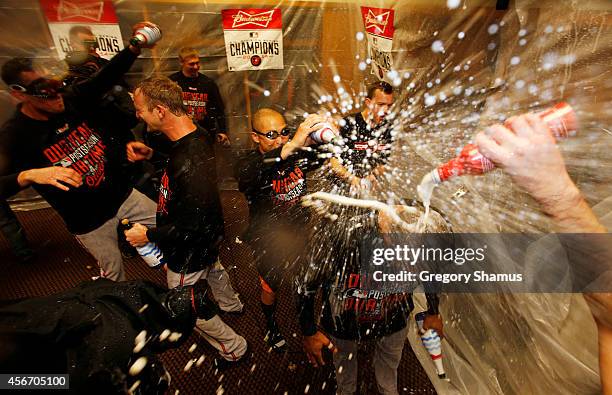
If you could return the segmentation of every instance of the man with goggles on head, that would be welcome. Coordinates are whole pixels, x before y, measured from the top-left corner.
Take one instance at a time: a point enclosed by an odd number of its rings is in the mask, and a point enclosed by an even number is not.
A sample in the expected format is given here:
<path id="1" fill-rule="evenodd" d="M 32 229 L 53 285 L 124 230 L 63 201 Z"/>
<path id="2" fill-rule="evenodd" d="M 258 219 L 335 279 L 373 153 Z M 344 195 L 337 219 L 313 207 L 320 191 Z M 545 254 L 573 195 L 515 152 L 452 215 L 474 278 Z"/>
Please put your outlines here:
<path id="1" fill-rule="evenodd" d="M 50 78 L 40 77 L 25 85 L 17 83 L 13 84 L 9 84 L 9 88 L 13 91 L 20 92 L 37 99 L 52 100 L 57 100 L 64 88 L 62 81 Z"/>
<path id="2" fill-rule="evenodd" d="M 131 45 L 118 54 L 92 78 L 72 86 L 62 93 L 59 81 L 49 79 L 36 70 L 30 59 L 16 58 L 5 63 L 2 68 L 2 78 L 9 87 L 11 95 L 20 101 L 15 115 L 4 124 L 0 133 L 0 198 L 6 198 L 31 184 L 61 216 L 69 230 L 98 261 L 102 276 L 114 280 L 125 280 L 125 275 L 121 254 L 118 249 L 116 227 L 121 217 L 135 222 L 155 224 L 156 204 L 132 188 L 130 180 L 118 159 L 126 155 L 124 141 L 116 130 L 100 120 L 113 116 L 103 112 L 99 105 L 100 99 L 131 66 L 140 53 L 140 47 Z M 134 30 L 147 26 L 145 22 L 135 25 Z"/>
<path id="3" fill-rule="evenodd" d="M 67 55 L 65 59 L 70 68 L 84 64 L 90 61 L 94 61 L 97 67 L 99 68 L 105 65 L 109 61 L 101 57 L 96 51 L 98 47 L 97 40 L 90 27 L 81 25 L 76 25 L 70 28 L 69 35 L 71 50 Z"/>
<path id="4" fill-rule="evenodd" d="M 89 26 L 75 25 L 70 29 L 69 34 L 70 44 L 72 51 L 67 54 L 64 60 L 67 64 L 69 68 L 69 74 L 64 80 L 64 84 L 67 86 L 89 79 L 110 61 L 104 58 L 97 52 L 98 44 L 96 37 Z M 118 97 L 120 93 L 125 97 L 130 98 L 127 92 L 128 84 L 121 78 L 119 78 L 110 93 Z M 134 116 L 133 104 L 128 108 Z"/>
<path id="5" fill-rule="evenodd" d="M 257 147 L 237 162 L 236 170 L 240 191 L 244 193 L 248 202 L 250 214 L 250 224 L 245 236 L 255 251 L 256 264 L 262 289 L 261 296 L 261 306 L 267 325 L 266 341 L 273 350 L 281 352 L 286 348 L 286 342 L 281 334 L 275 319 L 276 295 L 284 277 L 291 271 L 307 238 L 309 217 L 306 210 L 299 205 L 299 199 L 307 193 L 305 173 L 321 165 L 316 151 L 303 149 L 314 142 L 308 136 L 318 128 L 311 126 L 326 121 L 321 117 L 312 114 L 300 126 L 290 141 L 291 130 L 287 126 L 283 115 L 271 109 L 265 108 L 256 112 L 253 117 L 251 138 Z"/>
<path id="6" fill-rule="evenodd" d="M 68 76 L 64 79 L 64 85 L 69 86 L 89 79 L 110 61 L 101 57 L 97 51 L 98 45 L 97 40 L 90 27 L 81 25 L 74 25 L 69 32 L 70 43 L 72 50 L 64 60 L 68 64 L 69 70 Z M 124 122 L 129 129 L 133 128 L 137 123 L 135 112 L 131 97 L 129 96 L 127 83 L 120 77 L 100 102 L 101 106 L 108 107 L 116 113 L 116 117 L 120 118 L 115 122 L 116 126 L 120 126 Z"/>

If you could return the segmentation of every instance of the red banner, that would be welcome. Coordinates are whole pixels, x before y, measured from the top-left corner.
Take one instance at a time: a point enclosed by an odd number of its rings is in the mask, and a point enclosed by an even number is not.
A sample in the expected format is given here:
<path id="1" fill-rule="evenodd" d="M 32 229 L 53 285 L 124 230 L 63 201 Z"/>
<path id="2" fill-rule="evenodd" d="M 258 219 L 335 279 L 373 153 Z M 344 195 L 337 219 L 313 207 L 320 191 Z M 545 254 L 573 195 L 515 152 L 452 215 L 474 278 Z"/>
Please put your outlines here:
<path id="1" fill-rule="evenodd" d="M 362 17 L 367 38 L 368 46 L 368 53 L 371 60 L 371 71 L 381 80 L 386 80 L 393 66 L 393 59 L 392 54 L 394 27 L 394 10 L 388 9 L 365 7 L 361 7 Z"/>
<path id="2" fill-rule="evenodd" d="M 229 9 L 227 10 L 222 10 L 223 24 L 223 30 L 248 30 L 271 29 L 282 29 L 281 9 Z"/>
<path id="3" fill-rule="evenodd" d="M 104 24 L 102 23 L 115 24 L 118 22 L 112 2 L 107 0 L 100 0 L 96 1 L 88 0 L 40 0 L 41 6 L 46 16 L 47 20 L 51 23 L 91 23 Z"/>
<path id="4" fill-rule="evenodd" d="M 390 9 L 375 8 L 362 6 L 361 9 L 364 26 L 367 33 L 373 34 L 382 37 L 392 39 L 394 31 L 394 10 Z"/>

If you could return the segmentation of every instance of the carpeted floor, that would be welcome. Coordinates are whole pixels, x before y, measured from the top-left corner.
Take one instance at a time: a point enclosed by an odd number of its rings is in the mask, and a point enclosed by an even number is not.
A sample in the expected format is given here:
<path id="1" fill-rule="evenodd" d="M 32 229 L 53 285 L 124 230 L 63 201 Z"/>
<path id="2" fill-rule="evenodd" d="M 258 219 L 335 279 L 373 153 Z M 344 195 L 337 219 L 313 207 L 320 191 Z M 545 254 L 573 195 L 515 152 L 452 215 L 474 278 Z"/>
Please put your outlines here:
<path id="1" fill-rule="evenodd" d="M 249 360 L 222 373 L 216 372 L 210 364 L 216 352 L 196 333 L 179 349 L 166 352 L 162 357 L 172 377 L 171 394 L 178 392 L 182 394 L 333 394 L 335 386 L 334 372 L 330 365 L 317 369 L 309 366 L 301 348 L 301 340 L 295 316 L 294 300 L 289 289 L 283 289 L 280 296 L 279 319 L 282 330 L 289 342 L 289 353 L 279 355 L 268 351 L 264 343 L 263 316 L 259 308 L 259 287 L 255 270 L 251 264 L 251 251 L 246 243 L 236 243 L 236 236 L 246 225 L 247 208 L 243 196 L 237 192 L 223 191 L 222 196 L 225 214 L 227 238 L 222 250 L 222 261 L 230 274 L 235 289 L 239 292 L 247 310 L 243 316 L 223 316 L 224 320 L 240 334 L 246 337 L 253 355 Z M 5 239 L 0 236 L 0 301 L 50 294 L 73 286 L 99 274 L 94 260 L 66 230 L 59 216 L 51 208 L 17 213 L 28 236 L 38 253 L 37 260 L 27 265 L 17 263 L 8 249 Z M 399 390 L 401 394 L 435 394 L 433 387 L 407 343 L 399 369 Z M 165 279 L 161 272 L 151 270 L 137 257 L 125 262 L 128 279 L 145 278 L 164 285 Z M 364 352 L 359 358 L 361 394 L 376 394 L 373 371 L 370 367 L 368 353 Z M 184 373 L 183 368 L 190 359 L 197 358 L 204 353 L 206 358 L 203 365 Z M 192 354 L 187 351 L 194 342 L 198 346 Z"/>

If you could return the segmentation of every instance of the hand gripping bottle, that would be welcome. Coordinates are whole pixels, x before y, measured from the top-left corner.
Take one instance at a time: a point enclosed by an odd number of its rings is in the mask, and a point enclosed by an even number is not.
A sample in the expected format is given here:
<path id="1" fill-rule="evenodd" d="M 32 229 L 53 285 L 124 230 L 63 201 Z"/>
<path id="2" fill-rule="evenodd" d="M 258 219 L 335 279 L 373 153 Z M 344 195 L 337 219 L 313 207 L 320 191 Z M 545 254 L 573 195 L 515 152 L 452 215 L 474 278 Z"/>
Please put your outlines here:
<path id="1" fill-rule="evenodd" d="M 311 133 L 310 136 L 315 142 L 322 144 L 326 144 L 331 142 L 339 136 L 338 130 L 331 124 L 327 122 L 320 122 L 311 126 L 319 125 L 320 129 Z"/>
<path id="2" fill-rule="evenodd" d="M 426 312 L 420 312 L 415 315 L 415 319 L 417 324 L 419 334 L 423 345 L 431 357 L 436 369 L 439 378 L 445 380 L 446 380 L 446 376 L 442 360 L 441 344 L 441 340 L 437 332 L 433 329 L 424 330 L 423 323 L 425 318 Z"/>
<path id="3" fill-rule="evenodd" d="M 155 243 L 150 242 L 140 247 L 135 247 L 137 251 L 145 262 L 147 263 L 149 267 L 157 269 L 162 267 L 166 262 L 162 252 L 159 248 Z M 124 231 L 129 229 L 133 226 L 128 219 L 121 219 L 121 226 Z"/>
<path id="4" fill-rule="evenodd" d="M 161 29 L 156 25 L 151 26 L 144 26 L 138 29 L 130 40 L 130 44 L 135 46 L 150 45 L 154 44 L 161 39 L 162 35 Z"/>
<path id="5" fill-rule="evenodd" d="M 437 185 L 447 180 L 452 177 L 464 175 L 479 175 L 493 170 L 495 166 L 492 161 L 482 155 L 478 150 L 477 146 L 473 144 L 469 144 L 465 146 L 457 157 L 439 166 L 431 172 L 427 174 L 423 180 L 425 182 L 425 178 Z M 542 112 L 536 114 L 545 122 L 550 129 L 554 137 L 558 139 L 574 136 L 578 126 L 575 112 L 569 104 L 562 102 Z"/>

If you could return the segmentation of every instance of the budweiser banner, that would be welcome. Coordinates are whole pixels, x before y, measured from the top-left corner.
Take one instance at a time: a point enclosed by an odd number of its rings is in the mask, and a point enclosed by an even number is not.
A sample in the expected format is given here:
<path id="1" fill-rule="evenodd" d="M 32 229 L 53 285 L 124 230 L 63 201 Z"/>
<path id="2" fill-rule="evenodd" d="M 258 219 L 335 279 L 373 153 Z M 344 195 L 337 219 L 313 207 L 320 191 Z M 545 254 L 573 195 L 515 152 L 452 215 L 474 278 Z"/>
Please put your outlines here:
<path id="1" fill-rule="evenodd" d="M 283 69 L 283 43 L 281 9 L 230 9 L 222 11 L 224 34 L 228 66 L 229 71 L 273 69 Z"/>
<path id="2" fill-rule="evenodd" d="M 110 59 L 123 48 L 123 42 L 117 18 L 111 0 L 94 1 L 90 0 L 40 0 L 42 9 L 46 16 L 51 34 L 58 54 L 62 59 L 73 50 L 70 44 L 70 31 L 76 26 L 82 26 L 90 29 L 96 38 L 97 47 L 96 51 L 101 57 Z"/>
<path id="3" fill-rule="evenodd" d="M 362 6 L 361 9 L 364 25 L 367 35 L 369 57 L 372 62 L 372 74 L 375 74 L 380 80 L 384 80 L 387 72 L 389 72 L 393 65 L 393 61 L 391 53 L 393 40 L 394 28 L 394 10 L 388 9 L 365 7 Z"/>

